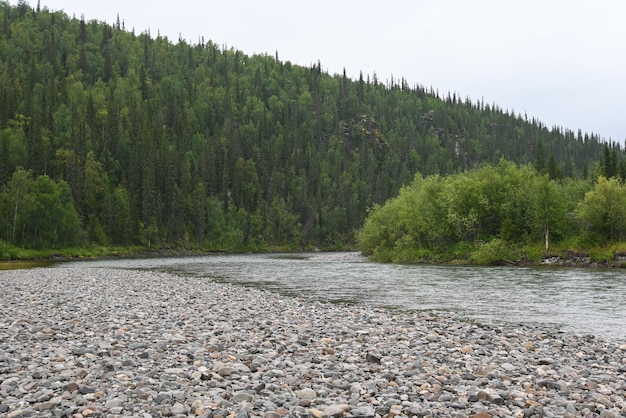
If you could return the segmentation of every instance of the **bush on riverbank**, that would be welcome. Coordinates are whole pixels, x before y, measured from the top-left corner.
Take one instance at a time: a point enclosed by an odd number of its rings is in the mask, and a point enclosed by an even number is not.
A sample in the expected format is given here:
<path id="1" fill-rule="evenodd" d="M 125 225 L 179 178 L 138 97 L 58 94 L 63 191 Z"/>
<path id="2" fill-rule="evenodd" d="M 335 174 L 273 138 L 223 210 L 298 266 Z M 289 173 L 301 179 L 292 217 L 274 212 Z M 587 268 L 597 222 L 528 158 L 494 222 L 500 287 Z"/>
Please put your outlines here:
<path id="1" fill-rule="evenodd" d="M 413 183 L 403 188 L 398 196 L 371 210 L 363 227 L 357 234 L 358 247 L 365 254 L 378 261 L 409 262 L 462 260 L 469 263 L 482 265 L 528 263 L 540 263 L 557 252 L 560 258 L 568 258 L 569 253 L 587 253 L 588 262 L 606 265 L 620 261 L 615 257 L 621 253 L 621 238 L 626 235 L 626 186 L 615 178 L 598 177 L 596 181 L 567 179 L 555 180 L 537 171 L 531 165 L 519 166 L 501 159 L 500 164 L 444 177 L 438 176 L 416 177 Z"/>
<path id="2" fill-rule="evenodd" d="M 140 247 L 121 247 L 99 246 L 72 247 L 52 249 L 38 249 L 26 248 L 12 245 L 0 240 L 0 260 L 6 261 L 15 260 L 46 260 L 63 259 L 86 258 L 91 258 L 113 256 L 128 256 L 139 253 L 144 250 Z"/>
<path id="3" fill-rule="evenodd" d="M 307 251 L 319 251 L 320 247 L 314 246 L 305 247 L 285 246 L 260 246 L 232 247 L 213 247 L 209 248 L 199 247 L 189 247 L 185 248 L 175 247 L 161 247 L 131 246 L 127 247 L 90 245 L 82 247 L 74 247 L 50 249 L 36 249 L 14 246 L 0 240 L 0 261 L 74 259 L 112 257 L 140 257 L 144 256 L 157 257 L 194 255 L 216 253 L 230 253 L 234 254 L 272 252 L 281 253 Z M 320 249 L 326 251 L 341 251 L 354 250 L 354 248 L 338 244 Z"/>
<path id="4" fill-rule="evenodd" d="M 448 253 L 429 251 L 425 249 L 404 249 L 400 251 L 395 251 L 387 249 L 377 249 L 367 257 L 372 261 L 387 263 L 399 263 L 410 264 L 419 263 L 432 264 L 477 265 L 488 266 L 507 265 L 530 266 L 549 265 L 575 267 L 589 267 L 626 268 L 626 250 L 623 245 L 612 245 L 604 247 L 595 247 L 585 250 L 578 249 L 564 245 L 554 247 L 547 251 L 540 245 L 528 245 L 520 247 L 513 247 L 501 240 L 496 239 L 490 242 L 470 245 L 465 244 L 456 246 Z"/>

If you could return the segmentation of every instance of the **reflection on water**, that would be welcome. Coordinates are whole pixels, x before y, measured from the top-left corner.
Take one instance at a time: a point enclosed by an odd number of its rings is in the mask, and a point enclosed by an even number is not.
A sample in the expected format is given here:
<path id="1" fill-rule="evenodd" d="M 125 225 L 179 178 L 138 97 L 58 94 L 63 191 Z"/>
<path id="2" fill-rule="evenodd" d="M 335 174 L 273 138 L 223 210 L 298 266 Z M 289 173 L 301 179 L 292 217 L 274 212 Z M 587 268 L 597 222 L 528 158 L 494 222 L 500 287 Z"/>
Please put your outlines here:
<path id="1" fill-rule="evenodd" d="M 357 303 L 403 309 L 438 311 L 452 311 L 469 318 L 484 322 L 553 324 L 578 333 L 591 333 L 626 341 L 626 283 L 622 270 L 579 269 L 571 268 L 468 267 L 428 265 L 398 265 L 371 263 L 356 253 L 301 253 L 295 254 L 217 255 L 196 257 L 106 260 L 66 263 L 61 266 L 111 267 L 155 270 L 206 277 L 212 280 L 262 288 L 275 292 L 330 302 Z"/>

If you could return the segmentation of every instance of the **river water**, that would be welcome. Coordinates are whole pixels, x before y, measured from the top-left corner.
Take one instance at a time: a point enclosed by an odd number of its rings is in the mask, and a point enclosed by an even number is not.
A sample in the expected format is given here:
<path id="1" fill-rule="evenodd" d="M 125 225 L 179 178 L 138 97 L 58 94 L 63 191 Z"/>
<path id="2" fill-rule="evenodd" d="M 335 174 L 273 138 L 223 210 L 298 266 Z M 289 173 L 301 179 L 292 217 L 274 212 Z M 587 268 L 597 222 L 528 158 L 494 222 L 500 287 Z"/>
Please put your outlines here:
<path id="1" fill-rule="evenodd" d="M 486 323 L 512 324 L 525 323 L 555 326 L 580 334 L 593 334 L 622 342 L 626 341 L 626 273 L 618 269 L 564 268 L 478 267 L 430 265 L 400 265 L 373 263 L 356 253 L 298 253 L 294 254 L 217 255 L 190 257 L 98 260 L 63 263 L 62 267 L 105 267 L 164 271 L 205 277 L 211 280 L 246 286 L 252 286 L 287 295 L 328 302 L 364 304 L 379 307 L 440 312 L 453 312 L 468 319 Z"/>

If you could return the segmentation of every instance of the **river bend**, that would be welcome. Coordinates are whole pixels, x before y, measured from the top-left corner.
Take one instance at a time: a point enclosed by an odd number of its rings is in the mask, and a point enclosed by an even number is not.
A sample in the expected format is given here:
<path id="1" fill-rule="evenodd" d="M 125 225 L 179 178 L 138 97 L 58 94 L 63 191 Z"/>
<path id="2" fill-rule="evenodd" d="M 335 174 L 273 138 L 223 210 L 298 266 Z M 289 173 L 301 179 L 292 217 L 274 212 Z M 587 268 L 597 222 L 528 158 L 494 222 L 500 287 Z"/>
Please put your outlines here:
<path id="1" fill-rule="evenodd" d="M 400 265 L 373 263 L 356 253 L 298 253 L 292 254 L 217 255 L 189 257 L 99 260 L 65 263 L 61 266 L 103 267 L 165 271 L 178 274 L 201 276 L 211 280 L 261 288 L 287 295 L 335 303 L 354 303 L 401 309 L 453 312 L 469 319 L 489 323 L 520 323 L 555 326 L 580 334 L 593 334 L 626 342 L 626 275 L 619 269 L 567 268 L 478 267 L 431 265 Z"/>

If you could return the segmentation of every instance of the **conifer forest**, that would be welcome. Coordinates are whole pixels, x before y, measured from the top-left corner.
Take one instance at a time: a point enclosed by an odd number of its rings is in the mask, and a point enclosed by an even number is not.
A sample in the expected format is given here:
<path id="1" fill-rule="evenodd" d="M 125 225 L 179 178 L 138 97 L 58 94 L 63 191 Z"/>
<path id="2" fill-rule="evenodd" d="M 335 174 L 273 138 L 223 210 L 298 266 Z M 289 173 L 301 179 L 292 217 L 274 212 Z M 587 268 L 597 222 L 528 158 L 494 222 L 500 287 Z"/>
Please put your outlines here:
<path id="1" fill-rule="evenodd" d="M 404 78 L 379 80 L 375 74 L 362 74 L 356 79 L 326 71 L 319 61 L 303 67 L 281 59 L 278 53 L 253 55 L 203 39 L 192 44 L 182 39 L 171 40 L 154 33 L 129 31 L 119 19 L 114 24 L 78 18 L 22 2 L 14 6 L 0 1 L 0 244 L 33 248 L 59 248 L 89 244 L 226 251 L 317 248 L 342 248 L 352 246 L 371 209 L 394 198 L 418 177 L 457 176 L 507 161 L 519 167 L 529 166 L 552 181 L 594 181 L 599 175 L 618 178 L 625 173 L 620 145 L 606 142 L 595 134 L 547 126 L 537 120 L 499 107 L 420 85 L 410 85 Z M 487 230 L 499 235 L 502 228 L 486 225 L 491 220 L 484 218 L 481 231 L 459 228 L 456 233 L 472 239 Z M 527 232 L 541 240 L 542 227 Z M 515 224 L 508 225 L 510 238 L 524 235 L 510 230 Z"/>

